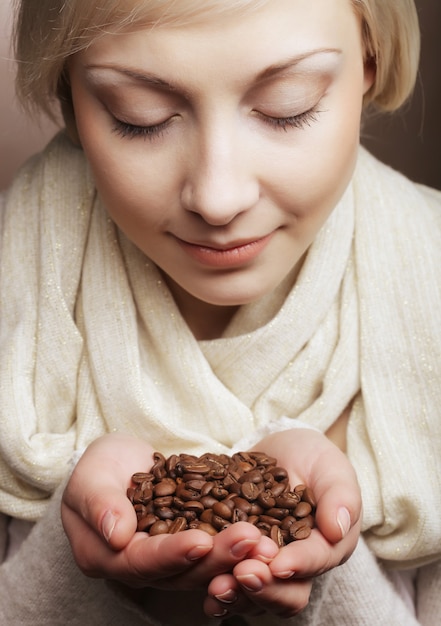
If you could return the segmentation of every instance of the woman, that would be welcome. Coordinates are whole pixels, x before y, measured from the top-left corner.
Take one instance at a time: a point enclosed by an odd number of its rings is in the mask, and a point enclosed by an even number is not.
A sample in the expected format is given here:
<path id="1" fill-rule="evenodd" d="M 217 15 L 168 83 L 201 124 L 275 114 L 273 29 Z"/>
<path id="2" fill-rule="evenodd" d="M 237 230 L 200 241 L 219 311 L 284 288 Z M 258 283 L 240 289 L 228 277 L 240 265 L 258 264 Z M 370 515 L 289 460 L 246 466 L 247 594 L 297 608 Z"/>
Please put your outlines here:
<path id="1" fill-rule="evenodd" d="M 426 503 L 439 503 L 439 343 L 434 303 L 439 302 L 439 194 L 419 188 L 383 167 L 358 147 L 362 108 L 371 102 L 392 110 L 410 94 L 416 70 L 418 38 L 414 3 L 377 2 L 271 0 L 267 2 L 207 3 L 146 2 L 135 6 L 43 3 L 37 9 L 22 1 L 18 32 L 21 95 L 46 109 L 51 93 L 61 98 L 70 140 L 60 137 L 22 173 L 6 199 L 2 259 L 2 512 L 14 518 L 39 520 L 15 557 L 4 564 L 5 617 L 34 620 L 47 610 L 47 624 L 72 619 L 78 623 L 181 623 L 184 609 L 192 625 L 236 613 L 252 624 L 273 624 L 288 616 L 296 623 L 399 624 L 432 623 L 439 582 L 440 527 Z M 317 526 L 310 539 L 279 550 L 250 524 L 236 524 L 213 539 L 193 530 L 176 536 L 144 537 L 134 531 L 134 514 L 124 493 L 131 473 L 151 464 L 151 453 L 227 451 L 259 447 L 313 487 L 318 499 Z M 33 613 L 8 589 L 27 568 L 35 566 L 51 536 L 55 545 L 51 568 L 26 588 L 26 597 L 44 597 L 44 605 Z M 75 568 L 60 530 L 57 504 L 70 457 L 85 450 L 63 494 L 62 519 L 79 569 Z M 360 504 L 355 477 L 341 450 L 346 452 L 357 473 L 363 503 L 362 540 L 347 564 L 334 570 L 354 549 L 360 525 Z M 381 567 L 406 569 L 407 576 L 386 575 Z M 68 596 L 68 607 L 58 610 L 59 598 Z M 410 591 L 399 589 L 408 579 Z"/>

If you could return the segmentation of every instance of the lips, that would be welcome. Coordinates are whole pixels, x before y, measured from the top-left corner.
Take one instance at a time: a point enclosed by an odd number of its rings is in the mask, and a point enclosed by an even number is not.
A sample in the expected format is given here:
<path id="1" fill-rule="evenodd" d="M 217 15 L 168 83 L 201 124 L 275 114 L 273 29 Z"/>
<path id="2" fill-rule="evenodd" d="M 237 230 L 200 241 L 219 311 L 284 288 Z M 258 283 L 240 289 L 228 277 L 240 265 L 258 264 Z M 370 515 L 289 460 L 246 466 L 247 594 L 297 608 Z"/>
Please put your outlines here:
<path id="1" fill-rule="evenodd" d="M 177 238 L 179 244 L 186 254 L 187 254 L 194 260 L 204 265 L 219 268 L 227 268 L 238 267 L 254 260 L 263 250 L 272 238 L 273 232 L 269 235 L 250 241 L 227 244 L 222 246 L 191 243 Z"/>

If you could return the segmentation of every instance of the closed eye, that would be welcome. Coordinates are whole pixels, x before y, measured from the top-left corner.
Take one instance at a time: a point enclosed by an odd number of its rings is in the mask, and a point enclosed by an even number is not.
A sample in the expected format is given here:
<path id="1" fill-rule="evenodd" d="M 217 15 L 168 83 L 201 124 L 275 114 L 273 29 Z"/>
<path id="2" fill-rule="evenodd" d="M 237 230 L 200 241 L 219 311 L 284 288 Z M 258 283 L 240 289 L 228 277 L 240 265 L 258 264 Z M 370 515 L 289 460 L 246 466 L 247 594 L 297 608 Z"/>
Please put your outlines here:
<path id="1" fill-rule="evenodd" d="M 157 124 L 144 126 L 140 125 L 135 125 L 116 118 L 114 118 L 115 123 L 112 131 L 124 138 L 132 139 L 136 138 L 153 139 L 160 136 L 169 126 L 175 116 L 173 116 L 162 122 Z"/>
<path id="2" fill-rule="evenodd" d="M 300 114 L 284 117 L 277 117 L 271 116 L 261 113 L 259 115 L 263 122 L 274 128 L 287 131 L 290 128 L 302 129 L 311 125 L 318 120 L 319 115 L 323 111 L 318 110 L 316 106 Z"/>

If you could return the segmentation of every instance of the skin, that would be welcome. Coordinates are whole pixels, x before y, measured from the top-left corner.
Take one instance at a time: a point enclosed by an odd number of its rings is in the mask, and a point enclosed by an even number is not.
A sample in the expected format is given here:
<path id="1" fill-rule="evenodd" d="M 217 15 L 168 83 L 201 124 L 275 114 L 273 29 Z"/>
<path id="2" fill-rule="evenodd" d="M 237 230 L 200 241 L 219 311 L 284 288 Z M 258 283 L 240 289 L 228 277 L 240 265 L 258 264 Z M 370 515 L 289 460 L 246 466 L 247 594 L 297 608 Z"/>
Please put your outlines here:
<path id="1" fill-rule="evenodd" d="M 242 20 L 225 18 L 182 28 L 165 28 L 106 36 L 73 58 L 69 68 L 75 114 L 80 140 L 94 172 L 97 187 L 111 216 L 126 235 L 163 270 L 170 288 L 188 324 L 197 338 L 219 337 L 239 305 L 255 300 L 272 291 L 301 259 L 339 199 L 351 178 L 356 158 L 363 95 L 372 82 L 372 74 L 364 69 L 359 24 L 347 0 L 335 0 L 331 5 L 324 0 L 311 3 L 276 0 Z"/>
<path id="2" fill-rule="evenodd" d="M 93 170 L 99 192 L 112 218 L 129 238 L 160 267 L 183 316 L 197 338 L 220 337 L 239 306 L 267 295 L 291 272 L 298 270 L 306 251 L 347 187 L 356 160 L 363 95 L 373 82 L 372 70 L 364 67 L 360 25 L 347 0 L 314 0 L 272 0 L 267 6 L 241 18 L 222 17 L 183 27 L 162 27 L 103 37 L 70 60 L 69 69 L 77 128 L 81 143 Z M 149 610 L 159 616 L 169 613 L 168 589 L 183 590 L 198 597 L 192 624 L 200 622 L 203 609 L 207 615 L 269 611 L 285 617 L 295 614 L 307 604 L 312 577 L 338 565 L 352 553 L 359 534 L 361 506 L 356 477 L 344 454 L 322 434 L 302 429 L 272 435 L 257 445 L 288 468 L 293 483 L 305 482 L 313 488 L 318 501 L 317 527 L 308 541 L 293 543 L 280 551 L 249 524 L 237 523 L 214 538 L 197 531 L 152 538 L 135 532 L 136 520 L 125 494 L 132 473 L 141 469 L 152 451 L 147 443 L 115 435 L 93 442 L 79 463 L 65 491 L 62 509 L 63 522 L 78 564 L 85 574 L 116 580 L 132 588 L 135 599 L 148 598 Z M 333 438 L 344 448 L 346 412 L 333 430 Z"/>

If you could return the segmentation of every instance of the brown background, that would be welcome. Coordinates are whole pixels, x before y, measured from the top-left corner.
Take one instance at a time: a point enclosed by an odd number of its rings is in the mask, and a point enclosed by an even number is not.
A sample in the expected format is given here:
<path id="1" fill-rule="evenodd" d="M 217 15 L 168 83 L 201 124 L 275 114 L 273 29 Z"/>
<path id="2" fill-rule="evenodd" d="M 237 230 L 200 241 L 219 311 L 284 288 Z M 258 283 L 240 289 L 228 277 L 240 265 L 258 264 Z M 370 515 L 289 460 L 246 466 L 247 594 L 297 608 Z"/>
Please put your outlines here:
<path id="1" fill-rule="evenodd" d="M 416 0 L 422 32 L 422 46 L 419 78 L 414 95 L 410 103 L 400 112 L 371 119 L 366 124 L 363 133 L 363 143 L 375 154 L 415 180 L 441 189 L 441 0 Z"/>
<path id="2" fill-rule="evenodd" d="M 417 0 L 422 32 L 422 54 L 419 80 L 413 99 L 403 111 L 397 114 L 378 117 L 369 119 L 364 127 L 363 142 L 372 152 L 413 179 L 441 189 L 441 0 Z M 39 149 L 56 130 L 53 125 L 43 120 L 40 127 L 33 121 L 28 121 L 20 111 L 14 96 L 13 86 L 14 66 L 10 58 L 10 16 L 12 0 L 0 0 L 0 189 L 7 187 L 18 166 L 31 154 Z"/>

